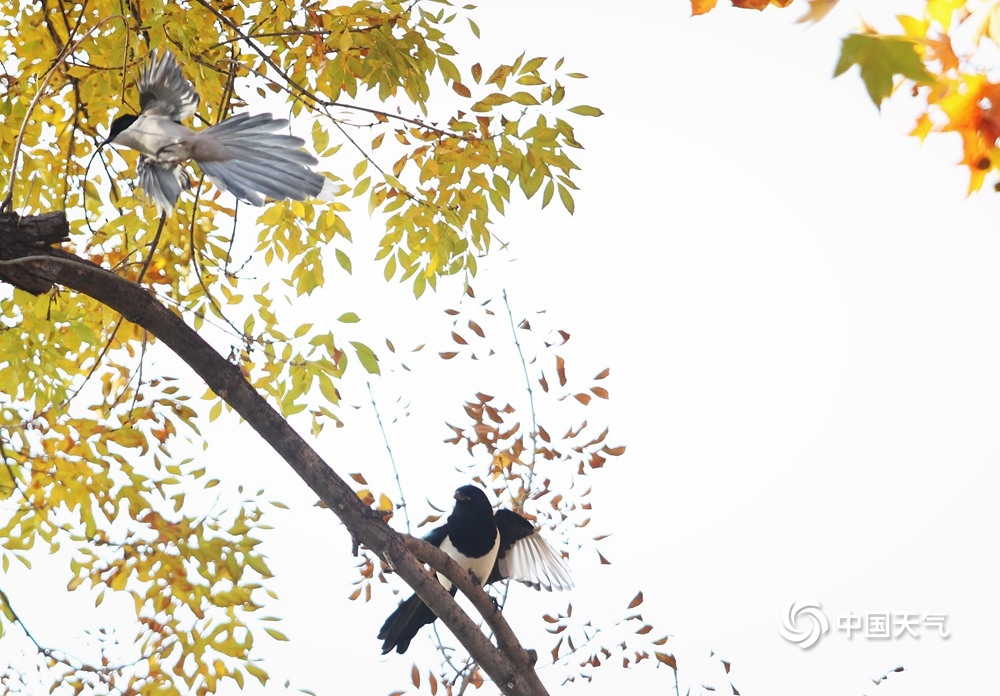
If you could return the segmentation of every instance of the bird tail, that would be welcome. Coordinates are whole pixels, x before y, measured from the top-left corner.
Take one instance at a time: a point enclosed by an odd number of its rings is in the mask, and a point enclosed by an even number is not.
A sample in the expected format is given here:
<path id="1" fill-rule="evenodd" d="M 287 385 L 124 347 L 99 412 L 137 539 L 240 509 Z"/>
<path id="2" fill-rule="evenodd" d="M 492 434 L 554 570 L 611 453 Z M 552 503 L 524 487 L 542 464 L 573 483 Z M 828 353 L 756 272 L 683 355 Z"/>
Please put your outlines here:
<path id="1" fill-rule="evenodd" d="M 377 638 L 383 641 L 382 654 L 386 654 L 395 649 L 397 653 L 402 654 L 408 649 L 409 644 L 421 627 L 434 621 L 437 617 L 433 612 L 418 596 L 414 594 L 400 604 L 398 608 L 390 615 L 381 628 Z"/>
<path id="2" fill-rule="evenodd" d="M 301 148 L 305 142 L 298 137 L 275 132 L 287 127 L 287 119 L 275 119 L 267 113 L 255 115 L 240 114 L 198 133 L 191 149 L 193 157 L 203 172 L 218 188 L 229 191 L 239 198 L 256 206 L 264 205 L 263 198 L 304 200 L 309 197 L 332 198 L 332 182 L 310 168 L 317 164 L 317 159 Z"/>

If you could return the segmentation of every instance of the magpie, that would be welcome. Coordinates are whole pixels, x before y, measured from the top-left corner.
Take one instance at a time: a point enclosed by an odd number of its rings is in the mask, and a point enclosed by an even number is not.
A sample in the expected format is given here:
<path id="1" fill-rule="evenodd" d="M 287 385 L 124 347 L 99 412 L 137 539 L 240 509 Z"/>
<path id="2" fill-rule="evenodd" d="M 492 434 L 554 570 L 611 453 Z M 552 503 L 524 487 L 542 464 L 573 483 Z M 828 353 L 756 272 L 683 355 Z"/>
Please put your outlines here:
<path id="1" fill-rule="evenodd" d="M 535 530 L 530 522 L 516 512 L 500 509 L 495 513 L 485 493 L 475 485 L 465 485 L 454 493 L 455 505 L 445 524 L 432 530 L 423 539 L 442 550 L 459 563 L 481 587 L 505 579 L 517 580 L 539 590 L 569 590 L 574 586 L 568 570 L 562 558 Z M 436 619 L 434 612 L 415 593 L 400 604 L 384 623 L 377 637 L 383 641 L 382 655 L 395 649 L 398 654 L 404 653 L 420 628 Z M 438 572 L 438 579 L 454 596 L 456 589 L 448 579 Z"/>
<path id="2" fill-rule="evenodd" d="M 182 164 L 191 159 L 216 186 L 255 206 L 263 205 L 265 198 L 303 200 L 308 197 L 332 198 L 332 182 L 310 168 L 319 162 L 302 148 L 304 141 L 298 137 L 276 133 L 288 125 L 287 119 L 275 119 L 268 113 L 253 115 L 239 114 L 201 131 L 194 131 L 180 123 L 194 114 L 200 99 L 192 84 L 183 75 L 176 59 L 170 51 L 152 54 L 138 80 L 140 113 L 119 116 L 111 123 L 109 136 L 100 146 L 110 143 L 140 151 L 137 169 L 139 186 L 161 211 L 171 210 L 184 189 L 189 188 L 190 182 Z"/>

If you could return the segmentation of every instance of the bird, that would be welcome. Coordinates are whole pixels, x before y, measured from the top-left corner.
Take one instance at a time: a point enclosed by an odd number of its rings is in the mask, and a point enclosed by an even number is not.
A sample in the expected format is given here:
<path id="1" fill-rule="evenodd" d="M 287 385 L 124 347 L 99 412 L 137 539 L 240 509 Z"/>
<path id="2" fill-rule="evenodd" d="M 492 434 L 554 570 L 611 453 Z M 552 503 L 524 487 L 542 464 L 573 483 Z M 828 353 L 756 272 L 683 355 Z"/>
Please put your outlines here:
<path id="1" fill-rule="evenodd" d="M 472 580 L 482 587 L 504 579 L 517 580 L 538 590 L 568 590 L 574 587 L 569 571 L 561 556 L 540 536 L 529 521 L 513 511 L 500 509 L 495 512 L 484 491 L 473 485 L 464 485 L 454 493 L 455 505 L 445 524 L 434 529 L 422 538 L 446 553 L 468 571 Z M 405 653 L 419 629 L 437 618 L 433 611 L 415 594 L 402 602 L 381 627 L 377 638 L 383 641 L 382 655 L 394 650 L 400 654 Z M 438 581 L 454 595 L 456 590 L 448 579 L 438 572 Z"/>
<path id="2" fill-rule="evenodd" d="M 182 164 L 192 159 L 217 188 L 230 192 L 239 199 L 256 206 L 264 205 L 264 198 L 304 200 L 309 197 L 332 199 L 333 182 L 311 169 L 319 160 L 300 148 L 305 144 L 301 138 L 276 132 L 288 127 L 288 119 L 274 118 L 268 113 L 235 115 L 203 130 L 196 131 L 180 123 L 194 114 L 200 99 L 191 82 L 185 78 L 173 53 L 167 50 L 151 54 L 138 80 L 140 112 L 116 117 L 101 147 L 109 143 L 140 151 L 137 167 L 138 182 L 146 198 L 153 201 L 162 212 L 172 210 L 182 191 L 190 187 L 190 181 Z"/>

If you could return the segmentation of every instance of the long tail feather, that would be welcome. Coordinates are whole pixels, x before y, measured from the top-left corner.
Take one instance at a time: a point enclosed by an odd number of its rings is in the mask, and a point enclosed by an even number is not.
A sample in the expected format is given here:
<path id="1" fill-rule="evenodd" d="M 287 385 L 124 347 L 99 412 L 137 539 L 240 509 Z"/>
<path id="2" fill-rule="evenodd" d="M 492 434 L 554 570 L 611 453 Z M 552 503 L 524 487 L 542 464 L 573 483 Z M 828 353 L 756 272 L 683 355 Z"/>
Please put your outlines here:
<path id="1" fill-rule="evenodd" d="M 411 641 L 422 626 L 434 622 L 436 616 L 418 596 L 414 594 L 400 604 L 398 608 L 390 615 L 381 628 L 377 638 L 383 641 L 382 654 L 386 654 L 395 649 L 397 653 L 402 654 L 407 650 Z"/>
<path id="2" fill-rule="evenodd" d="M 297 137 L 274 132 L 287 126 L 287 119 L 274 119 L 267 113 L 250 116 L 246 114 L 237 115 L 199 133 L 192 149 L 195 161 L 205 174 L 218 188 L 229 191 L 239 198 L 257 206 L 264 204 L 264 197 L 280 200 L 288 199 L 299 200 L 319 196 L 327 190 L 327 179 L 309 168 L 317 163 L 317 159 L 301 148 L 305 141 Z"/>

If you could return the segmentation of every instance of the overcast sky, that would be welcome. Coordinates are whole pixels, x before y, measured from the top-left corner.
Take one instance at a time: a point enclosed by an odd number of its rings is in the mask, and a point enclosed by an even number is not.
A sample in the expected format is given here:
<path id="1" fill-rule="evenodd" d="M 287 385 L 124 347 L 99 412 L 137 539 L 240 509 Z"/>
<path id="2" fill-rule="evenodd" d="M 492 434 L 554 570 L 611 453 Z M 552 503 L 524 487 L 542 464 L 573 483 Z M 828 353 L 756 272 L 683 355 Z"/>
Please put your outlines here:
<path id="1" fill-rule="evenodd" d="M 691 19 L 687 2 L 504 2 L 477 12 L 487 64 L 520 54 L 566 56 L 567 67 L 590 75 L 566 100 L 598 105 L 607 115 L 577 121 L 581 152 L 575 215 L 516 204 L 496 229 L 513 247 L 484 265 L 479 294 L 506 287 L 517 313 L 546 310 L 546 322 L 572 332 L 573 360 L 588 371 L 609 367 L 611 439 L 629 450 L 594 478 L 595 528 L 612 535 L 602 548 L 613 564 L 601 567 L 592 556 L 573 557 L 575 607 L 605 617 L 643 589 L 645 619 L 672 637 L 688 679 L 724 686 L 709 650 L 732 663 L 731 679 L 743 695 L 981 693 L 995 684 L 998 570 L 995 560 L 1000 408 L 1000 303 L 998 202 L 991 192 L 968 199 L 957 138 L 933 137 L 924 145 L 905 135 L 913 116 L 905 102 L 877 112 L 855 71 L 832 80 L 840 39 L 858 19 L 852 7 L 839 8 L 824 24 L 808 30 L 792 23 L 801 10 L 742 12 L 725 9 Z M 353 570 L 346 537 L 328 512 L 310 507 L 313 498 L 241 428 L 222 428 L 207 454 L 221 476 L 240 476 L 251 490 L 263 484 L 293 504 L 267 541 L 283 602 L 274 606 L 291 641 L 274 647 L 271 671 L 319 693 L 386 693 L 407 683 L 412 656 L 380 657 L 374 634 L 398 600 L 385 591 L 369 605 L 347 602 Z M 449 362 L 427 364 L 437 370 L 377 385 L 396 456 L 410 464 L 402 473 L 418 520 L 424 496 L 446 507 L 466 458 L 441 442 L 467 393 L 454 385 Z M 372 417 L 360 408 L 351 427 L 323 437 L 320 450 L 342 475 L 359 469 L 388 489 L 392 476 Z M 379 336 L 379 321 L 389 322 L 399 345 L 417 345 L 430 328 L 444 326 L 440 308 L 458 301 L 445 293 L 411 308 L 406 288 L 385 290 L 370 309 L 353 305 Z M 946 640 L 928 624 L 914 627 L 918 635 L 877 639 L 838 630 L 838 618 L 880 613 L 890 616 L 945 614 Z M 808 652 L 780 637 L 782 612 L 796 600 L 817 600 L 832 625 Z M 674 692 L 670 670 L 624 672 L 608 666 L 591 686 L 549 687 L 562 694 L 617 688 L 636 694 Z M 515 630 L 531 637 L 539 608 L 559 611 L 567 601 L 516 588 L 512 594 Z M 412 657 L 431 660 L 428 641 L 417 639 Z M 906 669 L 877 687 L 871 680 L 898 666 Z"/>
<path id="2" fill-rule="evenodd" d="M 521 312 L 545 308 L 549 322 L 572 331 L 575 359 L 595 369 L 611 366 L 609 417 L 614 440 L 630 448 L 595 480 L 595 527 L 613 534 L 605 549 L 614 565 L 602 569 L 590 558 L 574 558 L 576 607 L 601 615 L 601 600 L 619 605 L 642 588 L 646 619 L 672 635 L 692 679 L 723 686 L 710 650 L 732 662 L 732 680 L 742 694 L 941 694 L 993 684 L 997 572 L 989 557 L 994 529 L 1000 405 L 996 198 L 989 192 L 968 200 L 957 138 L 919 142 L 905 135 L 914 117 L 906 98 L 878 113 L 855 72 L 832 80 L 840 40 L 858 20 L 854 8 L 839 8 L 825 24 L 808 30 L 792 23 L 799 11 L 719 12 L 691 19 L 685 3 L 629 3 L 627 13 L 606 3 L 522 3 L 483 9 L 477 20 L 496 61 L 518 54 L 566 56 L 569 67 L 591 75 L 567 99 L 601 106 L 607 116 L 580 122 L 578 136 L 585 145 L 575 217 L 520 205 L 497 229 L 517 242 L 485 270 L 479 289 L 505 287 Z M 440 445 L 444 415 L 414 386 L 408 424 L 399 425 L 400 450 L 428 452 L 426 495 L 447 506 L 449 490 L 441 482 L 463 458 Z M 780 637 L 782 611 L 794 600 L 817 600 L 832 627 L 808 652 Z M 948 639 L 924 622 L 909 635 L 880 640 L 837 629 L 841 617 L 887 614 L 891 623 L 943 613 Z M 674 686 L 667 670 L 607 671 L 593 687 L 665 694 Z M 409 659 L 379 658 L 366 676 L 405 684 Z M 351 639 L 348 670 L 373 660 L 368 640 Z M 387 608 L 384 603 L 351 617 L 376 629 Z M 345 615 L 340 591 L 332 593 L 329 620 Z M 536 601 L 532 593 L 515 591 L 511 606 Z M 906 669 L 877 686 L 871 680 L 898 666 Z"/>

